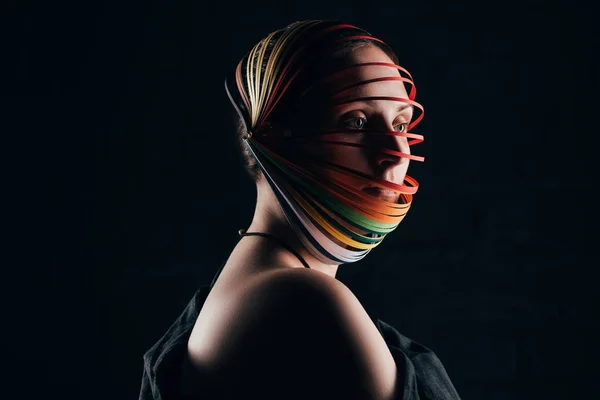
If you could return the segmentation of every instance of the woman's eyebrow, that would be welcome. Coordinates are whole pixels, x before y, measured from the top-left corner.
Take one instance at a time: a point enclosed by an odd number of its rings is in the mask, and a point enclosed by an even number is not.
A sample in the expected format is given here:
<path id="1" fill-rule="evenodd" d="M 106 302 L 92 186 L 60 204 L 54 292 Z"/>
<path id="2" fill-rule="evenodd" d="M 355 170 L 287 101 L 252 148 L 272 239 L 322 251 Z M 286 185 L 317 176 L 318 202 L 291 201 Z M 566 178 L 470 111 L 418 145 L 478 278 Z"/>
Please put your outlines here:
<path id="1" fill-rule="evenodd" d="M 357 100 L 345 102 L 334 107 L 343 109 L 346 108 L 351 108 L 353 109 L 361 107 L 374 108 L 374 100 L 363 100 L 357 99 Z M 410 104 L 402 102 L 400 102 L 396 110 L 396 114 L 402 112 L 406 110 L 414 112 L 414 106 Z M 347 111 L 342 111 L 345 112 Z"/>
<path id="2" fill-rule="evenodd" d="M 380 101 L 395 101 L 393 100 L 369 99 L 355 98 L 357 99 L 350 99 L 333 104 L 338 107 L 346 105 L 355 105 L 353 106 L 359 105 L 371 107 L 375 107 L 375 102 Z M 407 108 L 414 109 L 413 105 L 400 101 L 398 101 L 398 106 L 397 110 L 398 112 L 402 111 Z"/>
<path id="3" fill-rule="evenodd" d="M 414 111 L 414 106 L 406 103 L 402 103 L 398 105 L 397 112 L 400 112 L 405 110 L 408 109 L 411 111 Z"/>

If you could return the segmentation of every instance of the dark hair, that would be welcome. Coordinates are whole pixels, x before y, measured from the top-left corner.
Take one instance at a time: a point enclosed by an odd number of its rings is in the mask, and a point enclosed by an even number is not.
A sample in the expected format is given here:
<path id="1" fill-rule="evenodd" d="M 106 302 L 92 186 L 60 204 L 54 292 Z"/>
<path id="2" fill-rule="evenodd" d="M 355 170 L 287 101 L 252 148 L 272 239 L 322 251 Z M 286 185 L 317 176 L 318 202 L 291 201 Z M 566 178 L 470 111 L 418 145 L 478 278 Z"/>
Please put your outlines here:
<path id="1" fill-rule="evenodd" d="M 327 58 L 320 60 L 318 68 L 325 71 L 330 71 L 344 66 L 346 58 L 350 53 L 359 48 L 371 45 L 379 48 L 384 51 L 394 64 L 400 64 L 396 55 L 390 47 L 382 43 L 367 39 L 355 39 L 353 40 L 343 41 L 331 48 L 327 54 Z M 255 159 L 246 146 L 242 138 L 247 134 L 245 122 L 238 113 L 234 113 L 236 136 L 244 168 L 252 180 L 256 182 L 262 177 L 262 173 Z"/>

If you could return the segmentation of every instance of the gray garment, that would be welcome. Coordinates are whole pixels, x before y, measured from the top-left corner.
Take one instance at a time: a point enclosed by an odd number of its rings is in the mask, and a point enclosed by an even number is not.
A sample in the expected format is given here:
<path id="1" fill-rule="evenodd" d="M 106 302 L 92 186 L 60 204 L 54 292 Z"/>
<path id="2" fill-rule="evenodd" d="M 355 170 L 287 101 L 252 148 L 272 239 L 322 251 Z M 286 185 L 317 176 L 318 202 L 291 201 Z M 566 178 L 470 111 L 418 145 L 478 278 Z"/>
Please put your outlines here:
<path id="1" fill-rule="evenodd" d="M 222 399 L 223 395 L 212 388 L 211 382 L 207 382 L 194 374 L 187 358 L 187 343 L 200 311 L 222 267 L 209 286 L 204 286 L 196 291 L 190 302 L 164 335 L 143 355 L 143 373 L 139 400 L 163 400 Z M 461 400 L 441 362 L 431 350 L 399 333 L 396 329 L 381 320 L 371 318 L 385 340 L 397 365 L 397 383 L 403 387 L 396 400 Z"/>

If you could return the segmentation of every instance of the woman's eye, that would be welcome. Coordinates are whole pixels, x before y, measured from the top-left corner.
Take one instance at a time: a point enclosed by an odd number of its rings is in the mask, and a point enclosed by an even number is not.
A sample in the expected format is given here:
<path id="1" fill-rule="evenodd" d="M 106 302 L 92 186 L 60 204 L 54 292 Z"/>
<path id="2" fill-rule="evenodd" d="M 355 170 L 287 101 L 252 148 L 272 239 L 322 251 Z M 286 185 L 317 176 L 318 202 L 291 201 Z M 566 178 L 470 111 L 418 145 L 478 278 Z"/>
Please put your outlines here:
<path id="1" fill-rule="evenodd" d="M 407 129 L 408 123 L 403 123 L 399 124 L 394 127 L 396 131 L 403 133 L 405 133 Z"/>
<path id="2" fill-rule="evenodd" d="M 354 118 L 348 119 L 344 121 L 344 126 L 351 129 L 357 129 L 359 130 L 364 128 L 366 124 L 366 119 L 362 117 L 358 117 Z"/>

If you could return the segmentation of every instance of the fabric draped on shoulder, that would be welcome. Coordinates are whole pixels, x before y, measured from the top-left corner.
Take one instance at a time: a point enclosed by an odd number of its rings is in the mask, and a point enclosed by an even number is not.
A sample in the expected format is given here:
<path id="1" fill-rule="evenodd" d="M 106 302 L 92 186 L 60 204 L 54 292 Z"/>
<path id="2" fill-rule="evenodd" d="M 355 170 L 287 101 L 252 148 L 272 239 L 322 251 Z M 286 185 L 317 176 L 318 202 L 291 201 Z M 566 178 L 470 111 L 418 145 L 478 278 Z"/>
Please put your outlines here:
<path id="1" fill-rule="evenodd" d="M 374 320 L 375 324 L 382 335 L 396 363 L 398 372 L 397 385 L 403 385 L 403 395 L 397 400 L 456 400 L 460 398 L 439 358 L 431 350 L 399 333 L 394 327 L 379 319 Z"/>
<path id="2" fill-rule="evenodd" d="M 187 357 L 187 343 L 199 314 L 211 288 L 209 285 L 199 288 L 181 314 L 159 340 L 143 354 L 143 373 L 139 400 L 171 400 L 216 399 L 222 398 L 215 391 L 213 383 L 205 381 L 193 371 Z M 404 389 L 399 391 L 398 400 L 456 400 L 460 399 L 443 365 L 433 351 L 399 333 L 395 328 L 381 320 L 371 318 L 382 335 L 398 367 L 398 384 Z"/>
<path id="3" fill-rule="evenodd" d="M 139 400 L 179 400 L 197 398 L 201 391 L 202 386 L 208 386 L 208 382 L 203 382 L 191 378 L 192 373 L 187 356 L 187 344 L 198 315 L 210 291 L 210 286 L 204 286 L 197 290 L 192 298 L 181 314 L 159 340 L 143 354 L 143 372 Z"/>

